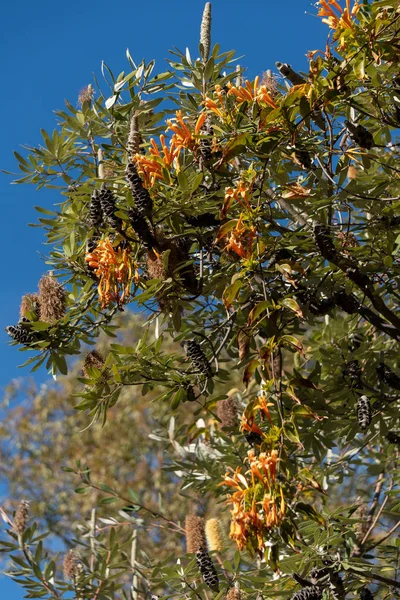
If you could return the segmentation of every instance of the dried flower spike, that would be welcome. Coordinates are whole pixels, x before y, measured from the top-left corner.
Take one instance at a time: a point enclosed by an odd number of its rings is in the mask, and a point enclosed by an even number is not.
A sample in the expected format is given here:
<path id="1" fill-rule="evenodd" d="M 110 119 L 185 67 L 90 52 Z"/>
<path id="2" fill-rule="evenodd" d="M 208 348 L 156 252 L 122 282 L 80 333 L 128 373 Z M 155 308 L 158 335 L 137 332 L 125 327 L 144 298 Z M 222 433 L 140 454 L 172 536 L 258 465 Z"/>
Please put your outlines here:
<path id="1" fill-rule="evenodd" d="M 27 313 L 35 313 L 38 319 L 39 317 L 39 311 L 40 313 L 39 304 L 39 298 L 38 294 L 32 294 L 28 293 L 23 296 L 21 301 L 20 310 L 20 318 L 27 317 Z"/>
<path id="2" fill-rule="evenodd" d="M 229 589 L 226 595 L 225 600 L 241 600 L 241 594 L 239 589 L 235 587 L 233 587 Z"/>
<path id="3" fill-rule="evenodd" d="M 186 548 L 188 553 L 195 553 L 201 549 L 206 547 L 206 542 L 204 526 L 205 526 L 204 519 L 201 517 L 193 515 L 187 515 L 185 520 L 186 542 Z"/>
<path id="4" fill-rule="evenodd" d="M 204 9 L 201 23 L 200 34 L 200 41 L 202 57 L 203 62 L 206 63 L 209 57 L 210 50 L 211 44 L 211 3 L 207 2 Z"/>
<path id="5" fill-rule="evenodd" d="M 29 504 L 25 501 L 21 501 L 15 513 L 14 520 L 15 529 L 19 535 L 23 534 L 26 528 L 27 523 L 29 519 Z"/>
<path id="6" fill-rule="evenodd" d="M 69 579 L 75 582 L 78 578 L 82 572 L 82 564 L 77 554 L 74 550 L 69 550 L 64 559 L 63 566 L 64 579 Z"/>
<path id="7" fill-rule="evenodd" d="M 94 95 L 94 92 L 93 87 L 90 83 L 89 85 L 85 87 L 79 92 L 78 99 L 78 104 L 79 106 L 83 106 L 84 102 L 88 102 L 90 106 Z"/>
<path id="8" fill-rule="evenodd" d="M 238 421 L 238 415 L 237 404 L 231 396 L 227 398 L 222 400 L 217 403 L 217 415 L 221 422 L 221 427 L 233 428 L 237 425 Z"/>
<path id="9" fill-rule="evenodd" d="M 221 552 L 224 547 L 224 537 L 222 527 L 220 520 L 216 518 L 212 518 L 207 520 L 205 524 L 205 533 L 208 545 L 209 551 L 216 551 Z"/>
<path id="10" fill-rule="evenodd" d="M 62 285 L 57 280 L 54 276 L 50 275 L 48 276 L 44 276 L 39 282 L 40 316 L 40 320 L 50 324 L 54 323 L 60 319 L 65 315 L 66 305 L 66 292 Z"/>
<path id="11" fill-rule="evenodd" d="M 98 351 L 94 350 L 85 356 L 84 364 L 82 368 L 83 373 L 85 377 L 89 377 L 88 370 L 94 367 L 101 371 L 104 366 L 104 359 L 102 355 Z"/>

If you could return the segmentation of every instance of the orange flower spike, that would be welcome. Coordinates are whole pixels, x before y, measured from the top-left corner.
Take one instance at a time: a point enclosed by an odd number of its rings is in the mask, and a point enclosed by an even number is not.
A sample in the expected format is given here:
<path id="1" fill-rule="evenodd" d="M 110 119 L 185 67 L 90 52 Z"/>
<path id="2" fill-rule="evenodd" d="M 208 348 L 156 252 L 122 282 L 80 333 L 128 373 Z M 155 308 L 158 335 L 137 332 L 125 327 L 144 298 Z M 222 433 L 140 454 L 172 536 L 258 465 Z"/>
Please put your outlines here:
<path id="1" fill-rule="evenodd" d="M 150 141 L 152 148 L 150 149 L 150 153 L 155 156 L 160 156 L 159 149 L 153 137 L 152 139 L 151 137 Z"/>
<path id="2" fill-rule="evenodd" d="M 255 98 L 257 96 L 257 92 L 259 84 L 259 79 L 260 79 L 258 75 L 255 78 L 253 88 L 253 94 Z"/>
<path id="3" fill-rule="evenodd" d="M 206 113 L 204 112 L 202 112 L 199 116 L 196 122 L 195 129 L 195 134 L 198 135 L 207 117 Z"/>

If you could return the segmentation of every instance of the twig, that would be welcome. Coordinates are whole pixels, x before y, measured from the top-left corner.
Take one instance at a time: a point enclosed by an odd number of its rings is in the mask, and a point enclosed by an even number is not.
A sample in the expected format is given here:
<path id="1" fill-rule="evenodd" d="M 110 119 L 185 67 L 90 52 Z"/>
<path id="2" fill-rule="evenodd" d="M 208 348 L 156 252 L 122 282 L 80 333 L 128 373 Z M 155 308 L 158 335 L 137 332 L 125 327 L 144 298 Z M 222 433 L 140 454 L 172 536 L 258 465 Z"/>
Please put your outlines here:
<path id="1" fill-rule="evenodd" d="M 368 552 L 372 549 L 376 547 L 391 536 L 400 526 L 400 520 L 391 528 L 392 529 L 388 532 L 382 537 L 377 541 L 367 548 L 366 552 Z"/>

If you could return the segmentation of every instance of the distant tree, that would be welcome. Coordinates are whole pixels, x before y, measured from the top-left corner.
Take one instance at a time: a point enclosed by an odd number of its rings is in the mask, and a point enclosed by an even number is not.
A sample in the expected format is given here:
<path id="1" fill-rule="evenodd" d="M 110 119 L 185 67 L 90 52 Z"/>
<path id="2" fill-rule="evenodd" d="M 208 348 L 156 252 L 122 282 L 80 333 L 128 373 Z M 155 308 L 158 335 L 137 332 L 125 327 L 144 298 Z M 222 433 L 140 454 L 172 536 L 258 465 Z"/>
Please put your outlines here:
<path id="1" fill-rule="evenodd" d="M 139 480 L 122 474 L 123 486 L 133 487 L 131 511 L 112 504 L 129 500 L 118 492 L 118 461 L 115 465 L 115 485 L 97 483 L 81 461 L 75 469 L 82 493 L 95 489 L 102 517 L 92 510 L 90 522 L 79 524 L 75 544 L 64 559 L 65 582 L 60 578 L 56 561 L 46 556 L 34 527 L 29 527 L 27 505 L 20 504 L 13 519 L 4 511 L 11 538 L 2 542 L 15 564 L 12 574 L 33 597 L 58 598 L 71 590 L 77 599 L 134 598 L 156 595 L 209 599 L 213 593 L 235 600 L 248 597 L 291 597 L 295 600 L 389 597 L 399 594 L 398 493 L 399 402 L 400 378 L 396 372 L 400 334 L 398 303 L 400 224 L 399 168 L 400 83 L 398 55 L 400 11 L 396 0 L 362 2 L 319 0 L 319 14 L 333 32 L 325 51 L 309 52 L 310 72 L 300 75 L 285 63 L 276 63 L 281 77 L 270 72 L 246 82 L 232 52 L 221 53 L 218 44 L 210 50 L 211 6 L 207 2 L 201 24 L 200 59 L 175 49 L 169 71 L 153 76 L 154 62 L 136 65 L 128 53 L 129 73 L 115 77 L 105 65 L 102 72 L 111 92 L 90 86 L 81 93 L 79 109 L 68 103 L 52 136 L 43 131 L 44 146 L 30 148 L 27 158 L 17 155 L 24 176 L 17 182 L 60 188 L 62 199 L 54 211 L 40 209 L 50 248 L 48 261 L 53 271 L 41 280 L 38 293 L 24 299 L 19 323 L 7 331 L 27 351 L 37 351 L 25 364 L 44 365 L 57 377 L 67 373 L 66 357 L 79 353 L 82 344 L 91 344 L 100 332 L 121 337 L 110 341 L 106 356 L 93 353 L 86 359 L 77 409 L 89 424 L 103 422 L 105 435 L 119 427 L 123 446 L 129 390 L 140 389 L 144 399 L 135 394 L 130 410 L 140 406 L 145 422 L 160 419 L 151 440 L 144 441 L 149 468 L 167 484 L 141 490 Z M 115 314 L 127 306 L 146 315 L 142 337 L 136 345 L 120 335 L 125 331 Z M 176 550 L 169 554 L 158 547 L 161 527 L 176 529 Z M 229 542 L 220 528 L 229 511 Z M 145 400 L 155 402 L 155 412 L 145 413 Z M 159 464 L 154 443 L 158 441 L 163 457 Z M 161 508 L 153 508 L 157 492 Z M 186 555 L 180 548 L 186 534 Z M 150 498 L 144 507 L 140 493 Z M 113 441 L 116 462 L 119 449 Z"/>

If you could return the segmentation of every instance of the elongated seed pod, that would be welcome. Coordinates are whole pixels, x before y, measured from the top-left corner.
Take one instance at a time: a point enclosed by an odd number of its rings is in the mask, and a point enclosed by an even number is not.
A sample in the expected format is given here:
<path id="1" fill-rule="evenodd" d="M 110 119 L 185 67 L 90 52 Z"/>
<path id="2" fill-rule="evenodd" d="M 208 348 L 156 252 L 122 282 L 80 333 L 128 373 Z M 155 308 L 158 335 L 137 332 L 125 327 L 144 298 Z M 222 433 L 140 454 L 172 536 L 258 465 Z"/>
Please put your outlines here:
<path id="1" fill-rule="evenodd" d="M 101 204 L 100 199 L 100 193 L 98 189 L 94 189 L 92 193 L 91 198 L 89 204 L 89 211 L 88 222 L 91 228 L 95 228 L 100 227 L 102 223 L 103 217 Z"/>
<path id="2" fill-rule="evenodd" d="M 377 366 L 376 371 L 379 379 L 391 387 L 395 389 L 400 391 L 400 377 L 389 367 L 384 363 L 382 362 Z"/>
<path id="3" fill-rule="evenodd" d="M 213 563 L 208 553 L 205 548 L 201 548 L 200 550 L 196 552 L 196 560 L 204 582 L 209 588 L 216 592 L 220 591 L 219 590 L 219 578 Z"/>
<path id="4" fill-rule="evenodd" d="M 140 215 L 149 217 L 150 218 L 152 214 L 153 206 L 152 200 L 148 191 L 143 185 L 143 183 L 138 173 L 134 162 L 129 161 L 125 171 L 125 177 L 131 191 L 136 208 Z"/>
<path id="5" fill-rule="evenodd" d="M 134 208 L 131 208 L 128 213 L 130 224 L 145 248 L 150 249 L 154 248 L 158 250 L 159 246 L 156 240 L 145 217 L 140 213 L 138 209 Z"/>
<path id="6" fill-rule="evenodd" d="M 321 600 L 322 596 L 322 589 L 317 586 L 307 586 L 297 592 L 292 596 L 290 600 Z"/>
<path id="7" fill-rule="evenodd" d="M 345 124 L 349 132 L 350 136 L 359 146 L 363 148 L 370 149 L 375 145 L 373 137 L 371 133 L 364 127 L 360 124 L 355 124 L 345 119 Z"/>
<path id="8" fill-rule="evenodd" d="M 368 427 L 371 422 L 371 407 L 370 402 L 367 396 L 363 395 L 358 399 L 357 404 L 357 420 L 361 429 L 364 430 Z"/>
<path id="9" fill-rule="evenodd" d="M 189 359 L 198 370 L 209 378 L 213 376 L 212 368 L 208 360 L 200 346 L 197 342 L 193 340 L 189 340 L 185 345 L 186 353 Z"/>
<path id="10" fill-rule="evenodd" d="M 362 387 L 361 377 L 362 371 L 358 360 L 352 360 L 347 362 L 344 371 L 343 369 L 343 374 L 349 378 L 352 387 L 359 389 L 363 388 Z"/>
<path id="11" fill-rule="evenodd" d="M 328 260 L 331 260 L 336 257 L 337 251 L 335 247 L 331 237 L 328 229 L 325 225 L 321 224 L 315 224 L 313 230 L 315 242 L 322 256 Z"/>
<path id="12" fill-rule="evenodd" d="M 103 183 L 103 185 L 99 195 L 99 198 L 102 212 L 109 226 L 118 231 L 122 231 L 122 220 L 114 214 L 116 210 L 116 200 L 114 195 L 112 191 L 107 189 Z"/>

